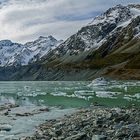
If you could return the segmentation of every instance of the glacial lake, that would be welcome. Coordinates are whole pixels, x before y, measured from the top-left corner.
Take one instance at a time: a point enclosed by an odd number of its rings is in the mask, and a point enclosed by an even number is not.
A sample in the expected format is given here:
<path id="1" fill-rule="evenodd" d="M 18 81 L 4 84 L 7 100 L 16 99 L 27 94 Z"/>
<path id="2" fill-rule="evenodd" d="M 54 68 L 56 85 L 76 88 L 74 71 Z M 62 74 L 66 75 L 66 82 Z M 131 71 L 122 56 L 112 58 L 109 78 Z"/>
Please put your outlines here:
<path id="1" fill-rule="evenodd" d="M 17 139 L 32 135 L 36 131 L 36 127 L 40 124 L 51 119 L 61 118 L 65 115 L 69 115 L 74 112 L 79 108 L 84 107 L 88 107 L 96 105 L 96 106 L 100 105 L 110 107 L 124 107 L 122 106 L 130 107 L 134 106 L 140 108 L 140 81 L 124 81 L 106 80 L 103 78 L 99 78 L 92 81 L 20 81 L 0 82 L 0 140 L 11 139 Z M 10 109 L 6 108 L 12 105 L 19 105 L 12 107 Z"/>
<path id="2" fill-rule="evenodd" d="M 33 105 L 42 106 L 60 106 L 63 108 L 68 108 L 87 107 L 91 105 L 103 105 L 111 107 L 127 106 L 128 107 L 132 105 L 132 104 L 138 107 L 139 107 L 140 103 L 140 81 L 124 81 L 106 80 L 103 78 L 99 78 L 95 80 L 91 82 L 92 81 L 30 81 L 4 82 L 0 82 L 0 105 L 6 103 L 19 104 L 17 105 L 24 106 L 29 106 Z"/>

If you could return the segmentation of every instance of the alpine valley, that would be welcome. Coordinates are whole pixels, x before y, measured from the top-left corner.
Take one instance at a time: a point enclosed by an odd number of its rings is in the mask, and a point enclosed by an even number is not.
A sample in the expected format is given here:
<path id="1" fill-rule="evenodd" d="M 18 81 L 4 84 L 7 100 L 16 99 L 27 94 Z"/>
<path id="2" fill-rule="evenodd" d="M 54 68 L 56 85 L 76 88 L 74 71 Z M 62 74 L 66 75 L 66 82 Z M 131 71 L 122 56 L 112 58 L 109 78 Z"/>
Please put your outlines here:
<path id="1" fill-rule="evenodd" d="M 32 42 L 28 42 L 24 44 L 13 43 L 12 41 L 8 40 L 0 40 L 0 80 L 52 80 L 50 81 L 59 80 L 91 80 L 97 77 L 101 76 L 114 78 L 121 79 L 140 79 L 140 5 L 132 4 L 127 6 L 118 5 L 114 7 L 109 9 L 104 13 L 94 18 L 93 21 L 83 27 L 75 34 L 70 37 L 64 41 L 56 39 L 52 36 L 45 37 L 41 36 L 36 40 Z"/>

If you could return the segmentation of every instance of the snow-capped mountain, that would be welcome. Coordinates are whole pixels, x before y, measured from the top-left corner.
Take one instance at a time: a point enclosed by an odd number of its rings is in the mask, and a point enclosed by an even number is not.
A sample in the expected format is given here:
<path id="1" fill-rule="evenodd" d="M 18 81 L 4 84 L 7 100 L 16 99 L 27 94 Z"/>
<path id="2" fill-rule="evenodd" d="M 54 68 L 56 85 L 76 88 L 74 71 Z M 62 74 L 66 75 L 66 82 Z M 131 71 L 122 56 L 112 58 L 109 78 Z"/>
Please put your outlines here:
<path id="1" fill-rule="evenodd" d="M 11 65 L 16 61 L 17 61 L 16 59 L 19 54 L 20 54 L 22 50 L 25 46 L 21 44 L 11 42 L 10 40 L 3 40 L 1 41 L 0 42 L 0 66 L 6 66 Z"/>
<path id="2" fill-rule="evenodd" d="M 40 59 L 50 51 L 54 49 L 59 45 L 61 41 L 57 41 L 54 37 L 51 36 L 45 37 L 40 36 L 38 39 L 32 42 L 29 42 L 23 45 L 22 44 L 14 43 L 9 40 L 4 40 L 0 41 L 0 65 L 1 67 L 6 66 L 15 66 L 28 65 L 28 64 L 36 61 Z"/>
<path id="3" fill-rule="evenodd" d="M 131 24 L 138 18 L 140 17 L 140 5 L 130 5 L 126 6 L 118 5 L 114 7 L 109 9 L 104 13 L 99 16 L 95 17 L 95 19 L 90 23 L 86 26 L 80 29 L 77 33 L 73 35 L 60 45 L 59 46 L 59 47 L 53 50 L 49 56 L 45 58 L 48 59 L 52 56 L 53 56 L 53 58 L 59 57 L 58 58 L 64 57 L 66 54 L 66 58 L 76 56 L 84 52 L 89 52 L 98 50 L 103 44 L 108 43 L 106 42 L 112 39 L 110 38 L 117 38 L 120 33 Z M 135 27 L 133 27 L 133 37 L 137 37 L 140 36 L 140 23 L 136 24 L 135 23 Z M 124 38 L 128 38 L 127 33 Z M 75 60 L 80 60 L 75 58 Z M 70 61 L 72 60 L 70 59 L 69 59 Z M 81 57 L 80 58 L 82 61 Z"/>
<path id="4" fill-rule="evenodd" d="M 108 24 L 107 23 L 118 25 L 131 19 L 134 15 L 131 11 L 129 7 L 130 6 L 126 6 L 118 5 L 114 7 L 109 9 L 104 13 L 99 16 L 95 17 L 95 19 L 90 23 L 88 24 L 90 25 Z"/>
<path id="5" fill-rule="evenodd" d="M 47 61 L 51 61 L 59 58 L 61 62 L 62 61 L 67 62 L 80 61 L 84 60 L 90 53 L 100 49 L 101 47 L 103 55 L 106 54 L 106 50 L 110 51 L 115 47 L 114 42 L 117 42 L 117 38 L 121 35 L 121 39 L 125 40 L 125 42 L 129 41 L 130 39 L 135 38 L 140 36 L 140 25 L 139 21 L 140 15 L 140 5 L 136 5 L 131 5 L 126 6 L 118 5 L 109 9 L 104 13 L 99 16 L 95 17 L 93 21 L 84 27 L 80 29 L 77 33 L 73 35 L 65 41 L 64 42 L 60 41 L 58 41 L 53 37 L 52 36 L 44 37 L 41 36 L 36 40 L 32 42 L 29 42 L 23 45 L 17 43 L 13 43 L 9 40 L 4 40 L 0 41 L 0 66 L 25 65 L 32 63 L 41 59 Z M 127 32 L 130 28 L 131 25 L 132 27 L 131 35 Z M 103 49 L 102 46 L 106 46 L 107 47 L 103 47 Z"/>
<path id="6" fill-rule="evenodd" d="M 109 9 L 104 13 L 97 17 L 84 27 L 80 29 L 77 33 L 73 35 L 63 42 L 57 40 L 51 36 L 47 37 L 40 37 L 36 40 L 32 42 L 29 42 L 23 45 L 22 44 L 12 43 L 11 41 L 7 40 L 0 41 L 0 66 L 7 66 L 28 65 L 23 67 L 8 67 L 8 69 L 0 68 L 0 79 L 5 80 L 58 80 L 91 80 L 96 77 L 105 76 L 116 77 L 122 79 L 140 79 L 140 5 L 133 4 L 126 6 L 118 5 L 114 7 Z M 38 61 L 33 65 L 29 65 L 28 64 Z"/>
<path id="7" fill-rule="evenodd" d="M 28 58 L 27 62 L 31 63 L 36 61 L 40 59 L 44 56 L 48 54 L 49 52 L 53 50 L 61 43 L 62 43 L 62 40 L 58 40 L 60 41 L 56 40 L 53 36 L 50 36 L 46 37 L 40 36 L 38 39 L 32 42 L 29 42 L 24 45 L 28 47 L 26 47 L 30 53 L 29 58 L 28 56 L 24 58 Z M 23 56 L 25 56 L 24 54 L 23 52 Z"/>

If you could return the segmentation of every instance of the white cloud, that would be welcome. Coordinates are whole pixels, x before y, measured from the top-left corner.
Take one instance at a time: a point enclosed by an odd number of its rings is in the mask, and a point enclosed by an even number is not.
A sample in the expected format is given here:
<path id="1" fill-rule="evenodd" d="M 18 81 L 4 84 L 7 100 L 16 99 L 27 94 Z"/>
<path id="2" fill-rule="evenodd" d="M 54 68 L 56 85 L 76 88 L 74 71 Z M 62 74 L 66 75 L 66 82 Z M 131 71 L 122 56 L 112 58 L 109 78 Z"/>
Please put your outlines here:
<path id="1" fill-rule="evenodd" d="M 0 2 L 4 1 L 6 2 L 7 1 L 7 5 L 3 4 L 1 9 L 0 10 L 0 39 L 10 39 L 16 42 L 24 42 L 32 40 L 36 38 L 41 35 L 42 35 L 46 36 L 51 34 L 60 39 L 64 39 L 68 37 L 74 33 L 83 26 L 90 22 L 93 17 L 101 12 L 105 10 L 113 5 L 120 3 L 126 4 L 130 2 L 130 0 L 117 0 L 107 0 L 109 1 L 103 0 L 70 0 L 0 0 Z M 131 0 L 131 2 L 138 2 L 138 0 Z"/>

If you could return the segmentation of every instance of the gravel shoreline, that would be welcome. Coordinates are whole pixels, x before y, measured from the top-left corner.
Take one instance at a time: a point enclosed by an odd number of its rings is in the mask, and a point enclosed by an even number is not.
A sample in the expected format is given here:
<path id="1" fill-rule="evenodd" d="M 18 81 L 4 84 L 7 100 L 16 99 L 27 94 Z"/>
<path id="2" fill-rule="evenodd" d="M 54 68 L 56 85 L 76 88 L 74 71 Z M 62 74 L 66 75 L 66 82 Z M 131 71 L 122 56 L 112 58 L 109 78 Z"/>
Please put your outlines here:
<path id="1" fill-rule="evenodd" d="M 69 116 L 66 116 L 62 119 L 50 120 L 45 123 L 38 126 L 35 134 L 31 137 L 23 138 L 25 140 L 140 140 L 140 109 L 133 108 L 116 108 L 96 107 L 92 107 L 88 109 L 81 109 L 79 110 L 75 113 Z"/>
<path id="2" fill-rule="evenodd" d="M 19 140 L 23 138 L 24 137 L 31 136 L 35 133 L 36 127 L 40 125 L 41 123 L 45 123 L 47 119 L 48 120 L 62 118 L 67 114 L 68 115 L 69 113 L 69 115 L 77 111 L 76 109 L 72 108 L 67 109 L 63 109 L 59 107 L 55 107 L 37 106 L 21 106 L 14 104 L 2 104 L 4 105 L 0 105 L 0 140 Z"/>

